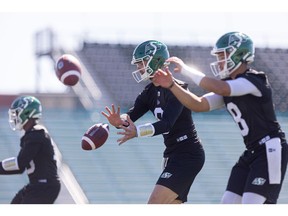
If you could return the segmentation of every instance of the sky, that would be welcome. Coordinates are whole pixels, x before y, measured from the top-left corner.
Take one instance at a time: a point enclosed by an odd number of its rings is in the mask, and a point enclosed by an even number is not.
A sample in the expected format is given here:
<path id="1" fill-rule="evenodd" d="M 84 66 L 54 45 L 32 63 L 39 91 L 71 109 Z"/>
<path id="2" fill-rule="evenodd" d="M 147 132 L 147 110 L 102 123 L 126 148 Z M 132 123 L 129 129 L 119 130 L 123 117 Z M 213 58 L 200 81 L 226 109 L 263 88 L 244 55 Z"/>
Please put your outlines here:
<path id="1" fill-rule="evenodd" d="M 83 41 L 95 42 L 128 43 L 138 44 L 148 39 L 157 39 L 167 44 L 182 45 L 214 45 L 215 41 L 223 34 L 230 31 L 242 31 L 251 37 L 256 47 L 288 48 L 288 8 L 284 7 L 282 0 L 266 1 L 257 4 L 250 0 L 235 1 L 221 0 L 206 0 L 196 1 L 192 0 L 162 1 L 148 0 L 144 1 L 126 0 L 119 1 L 115 0 L 97 1 L 88 0 L 74 1 L 59 0 L 41 1 L 32 0 L 20 1 L 10 0 L 0 7 L 0 27 L 1 31 L 0 50 L 1 69 L 0 94 L 17 94 L 36 91 L 45 93 L 64 92 L 68 90 L 56 77 L 53 63 L 49 58 L 44 57 L 37 60 L 35 54 L 35 34 L 46 29 L 51 29 L 56 37 L 55 46 L 71 50 L 80 49 Z M 242 5 L 232 5 L 233 2 Z"/>
<path id="2" fill-rule="evenodd" d="M 143 1 L 131 0 L 72 0 L 68 1 L 64 0 L 0 0 L 0 71 L 0 94 L 7 94 L 34 93 L 36 89 L 43 93 L 64 92 L 68 89 L 57 79 L 54 70 L 54 66 L 48 58 L 41 59 L 41 70 L 40 79 L 36 80 L 37 75 L 35 51 L 35 33 L 50 28 L 57 36 L 57 45 L 71 50 L 81 48 L 82 41 L 121 43 L 139 43 L 151 38 L 156 39 L 168 44 L 186 44 L 213 45 L 218 38 L 224 33 L 235 30 L 244 32 L 252 38 L 256 47 L 265 47 L 288 48 L 288 7 L 286 7 L 285 0 L 262 1 L 258 0 L 243 0 L 239 1 L 225 0 L 147 0 Z M 216 206 L 209 206 L 209 208 L 201 208 L 201 212 L 211 209 Z M 197 205 L 193 205 L 193 210 L 189 208 L 189 211 L 197 212 Z M 222 211 L 222 215 L 230 215 L 230 211 Z M 266 210 L 260 214 L 265 215 L 266 211 L 271 214 L 276 212 L 270 212 Z M 243 212 L 243 207 L 236 209 Z M 137 204 L 135 211 L 139 212 Z M 187 209 L 188 205 L 182 206 Z M 172 209 L 164 214 L 170 213 Z M 182 209 L 178 208 L 177 213 Z M 115 210 L 115 205 L 111 209 Z M 86 209 L 81 208 L 81 212 Z"/>

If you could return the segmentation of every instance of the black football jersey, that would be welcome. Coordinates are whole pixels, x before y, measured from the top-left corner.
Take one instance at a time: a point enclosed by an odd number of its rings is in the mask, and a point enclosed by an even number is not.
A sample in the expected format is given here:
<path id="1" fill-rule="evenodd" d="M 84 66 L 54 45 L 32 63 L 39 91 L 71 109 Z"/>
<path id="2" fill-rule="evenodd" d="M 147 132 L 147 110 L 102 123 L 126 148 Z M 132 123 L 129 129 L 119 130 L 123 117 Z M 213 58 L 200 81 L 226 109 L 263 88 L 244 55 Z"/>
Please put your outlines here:
<path id="1" fill-rule="evenodd" d="M 31 130 L 26 132 L 21 138 L 20 143 L 21 148 L 18 154 L 17 159 L 19 170 L 11 171 L 7 171 L 7 174 L 11 174 L 22 173 L 26 170 L 28 176 L 31 183 L 35 183 L 43 181 L 52 182 L 52 183 L 58 181 L 57 166 L 55 154 L 51 139 L 45 128 L 42 126 L 36 125 Z"/>
<path id="2" fill-rule="evenodd" d="M 155 129 L 154 136 L 161 134 L 163 135 L 166 148 L 164 152 L 164 156 L 170 155 L 170 154 L 178 152 L 182 152 L 193 151 L 193 143 L 197 142 L 199 145 L 199 140 L 197 134 L 190 110 L 183 106 L 178 100 L 171 92 L 169 89 L 166 89 L 159 86 L 157 88 L 153 83 L 149 83 L 145 88 L 138 96 L 135 101 L 134 105 L 127 113 L 130 117 L 133 122 L 134 122 L 142 116 L 149 111 L 151 111 L 158 121 L 152 123 Z M 183 88 L 187 89 L 187 84 L 186 84 L 178 80 L 177 81 Z M 181 140 L 192 139 L 194 140 L 188 144 L 185 142 L 181 143 Z"/>
<path id="3" fill-rule="evenodd" d="M 235 96 L 224 97 L 224 101 L 227 109 L 240 129 L 242 135 L 247 149 L 253 149 L 260 143 L 270 138 L 277 136 L 283 137 L 283 133 L 277 120 L 275 114 L 274 106 L 272 98 L 272 92 L 271 87 L 266 76 L 264 72 L 259 72 L 250 69 L 246 73 L 238 75 L 237 78 L 241 77 L 247 79 L 257 87 L 262 94 L 262 96 L 258 97 L 251 94 L 240 96 Z"/>

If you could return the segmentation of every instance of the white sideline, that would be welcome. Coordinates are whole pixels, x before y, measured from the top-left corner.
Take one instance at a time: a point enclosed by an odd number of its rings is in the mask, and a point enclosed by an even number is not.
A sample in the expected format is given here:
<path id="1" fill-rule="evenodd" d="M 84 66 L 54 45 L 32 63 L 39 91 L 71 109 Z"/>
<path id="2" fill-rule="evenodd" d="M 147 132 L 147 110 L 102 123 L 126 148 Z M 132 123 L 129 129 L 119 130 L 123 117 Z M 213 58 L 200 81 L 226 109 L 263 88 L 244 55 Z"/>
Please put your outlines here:
<path id="1" fill-rule="evenodd" d="M 59 172 L 59 176 L 62 181 L 65 185 L 72 198 L 76 204 L 87 204 L 89 203 L 88 199 L 82 189 L 78 183 L 69 167 L 62 161 L 62 156 L 60 151 L 56 143 L 52 140 L 55 152 L 57 163 L 58 168 Z"/>

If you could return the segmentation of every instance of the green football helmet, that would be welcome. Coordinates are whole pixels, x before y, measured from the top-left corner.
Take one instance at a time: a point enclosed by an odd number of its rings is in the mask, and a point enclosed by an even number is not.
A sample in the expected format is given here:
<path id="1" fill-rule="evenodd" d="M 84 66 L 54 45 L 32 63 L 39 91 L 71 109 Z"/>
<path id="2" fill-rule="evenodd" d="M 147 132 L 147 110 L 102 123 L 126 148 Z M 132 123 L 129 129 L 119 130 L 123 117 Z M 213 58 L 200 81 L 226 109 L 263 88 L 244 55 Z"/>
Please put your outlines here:
<path id="1" fill-rule="evenodd" d="M 165 61 L 169 58 L 169 53 L 168 49 L 166 45 L 158 41 L 154 40 L 148 40 L 138 45 L 134 50 L 132 59 L 131 64 L 136 65 L 137 63 L 141 63 L 146 66 L 133 72 L 132 73 L 132 77 L 133 76 L 137 83 L 139 83 L 144 80 L 148 80 L 159 68 L 161 68 L 166 65 Z"/>
<path id="2" fill-rule="evenodd" d="M 33 118 L 37 119 L 41 118 L 42 114 L 42 107 L 40 101 L 36 98 L 32 96 L 20 96 L 13 101 L 8 111 L 9 117 L 9 123 L 12 130 L 22 130 L 24 125 L 28 122 L 29 119 Z"/>
<path id="3" fill-rule="evenodd" d="M 214 75 L 218 76 L 222 79 L 228 78 L 237 68 L 239 68 L 242 63 L 250 63 L 254 61 L 255 50 L 252 39 L 243 33 L 239 32 L 230 32 L 225 34 L 219 38 L 211 52 L 211 54 L 217 57 L 217 61 L 210 64 L 211 69 Z M 224 57 L 219 58 L 219 53 L 224 53 Z"/>

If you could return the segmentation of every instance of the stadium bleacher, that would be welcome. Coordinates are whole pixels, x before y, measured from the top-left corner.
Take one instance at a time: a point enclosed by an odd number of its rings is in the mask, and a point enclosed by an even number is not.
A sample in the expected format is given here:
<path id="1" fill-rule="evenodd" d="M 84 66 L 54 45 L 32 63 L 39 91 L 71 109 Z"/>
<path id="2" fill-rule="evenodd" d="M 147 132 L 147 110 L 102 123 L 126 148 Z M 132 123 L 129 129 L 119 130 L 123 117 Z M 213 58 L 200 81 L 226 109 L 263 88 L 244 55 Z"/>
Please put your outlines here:
<path id="1" fill-rule="evenodd" d="M 146 202 L 158 176 L 161 170 L 162 152 L 164 148 L 163 141 L 161 136 L 151 138 L 135 139 L 119 146 L 116 141 L 117 137 L 115 128 L 110 128 L 110 135 L 106 144 L 99 149 L 92 151 L 85 151 L 81 149 L 81 138 L 84 132 L 93 122 L 90 114 L 82 110 L 69 110 L 44 110 L 45 117 L 42 122 L 46 125 L 59 149 L 62 155 L 62 159 L 70 168 L 73 174 L 88 200 L 87 203 L 96 204 L 141 204 Z M 244 148 L 241 138 L 237 128 L 226 113 L 215 113 L 211 114 L 205 113 L 193 113 L 193 117 L 200 137 L 206 152 L 206 161 L 202 170 L 196 179 L 190 191 L 188 203 L 205 204 L 210 203 L 215 204 L 219 203 L 222 194 L 225 188 L 230 169 L 236 161 Z M 23 176 L 1 176 L 0 193 L 0 203 L 8 203 L 18 188 L 28 181 L 24 173 Z M 7 122 L 1 121 L 1 133 L 6 139 L 0 141 L 1 150 L 0 154 L 1 158 L 5 158 L 9 156 L 14 156 L 18 148 L 18 138 L 10 129 Z M 286 177 L 278 203 L 288 203 L 288 179 Z M 67 191 L 62 191 L 57 203 L 73 203 L 75 202 Z M 288 131 L 287 117 L 282 115 L 280 120 L 285 130 Z M 150 122 L 154 119 L 150 113 L 138 123 Z M 102 117 L 97 120 L 105 122 Z M 221 121 L 221 127 L 218 126 Z"/>
<path id="2" fill-rule="evenodd" d="M 44 95 L 40 95 L 44 101 L 43 119 L 42 123 L 46 125 L 61 155 L 61 162 L 68 167 L 76 181 L 72 181 L 69 176 L 62 183 L 63 189 L 56 203 L 124 204 L 142 204 L 146 203 L 161 170 L 162 153 L 164 148 L 162 136 L 158 136 L 151 138 L 133 139 L 118 147 L 116 128 L 110 127 L 110 135 L 104 146 L 94 151 L 85 151 L 81 149 L 81 137 L 88 127 L 97 122 L 107 122 L 100 112 L 105 108 L 107 101 L 112 101 L 121 107 L 122 113 L 132 105 L 137 95 L 143 88 L 145 84 L 137 84 L 130 73 L 135 69 L 130 63 L 134 45 L 88 43 L 84 43 L 82 49 L 75 51 L 100 89 L 107 93 L 96 101 L 97 108 L 90 110 L 85 110 L 75 95 L 70 99 L 75 102 L 64 101 L 60 103 L 56 102 L 47 103 Z M 206 160 L 205 165 L 192 186 L 188 199 L 188 204 L 218 204 L 225 189 L 229 172 L 244 148 L 238 129 L 226 111 L 222 110 L 211 113 L 192 113 L 200 137 L 203 143 L 206 153 Z M 267 70 L 274 91 L 275 105 L 280 122 L 284 130 L 288 133 L 288 123 L 287 106 L 288 100 L 287 87 L 287 75 L 282 71 L 288 64 L 283 60 L 287 59 L 287 51 L 276 49 L 256 49 L 257 54 L 255 68 L 262 70 Z M 195 65 L 209 75 L 211 75 L 209 65 L 214 59 L 210 54 L 211 47 L 189 46 L 175 46 L 171 45 L 169 50 L 171 55 L 180 56 L 184 61 Z M 0 105 L 0 132 L 1 136 L 0 143 L 0 160 L 15 155 L 19 148 L 19 135 L 10 130 L 7 120 L 7 106 Z M 0 203 L 9 203 L 15 192 L 27 182 L 27 178 L 24 174 L 19 176 L 0 176 Z M 286 177 L 278 203 L 288 203 L 288 178 Z M 143 119 L 139 120 L 138 124 L 155 121 L 153 117 L 149 112 Z M 187 80 L 190 85 L 190 90 L 199 95 L 205 93 Z M 72 108 L 67 108 L 62 104 L 69 104 Z M 178 79 L 185 79 L 180 74 Z M 58 97 L 64 98 L 65 94 Z"/>
<path id="3" fill-rule="evenodd" d="M 101 89 L 106 92 L 110 92 L 111 99 L 115 104 L 119 104 L 123 107 L 128 107 L 132 106 L 133 100 L 143 88 L 145 84 L 137 84 L 130 73 L 135 70 L 135 66 L 131 65 L 132 54 L 136 45 L 89 43 L 84 42 L 82 48 L 76 52 L 80 59 L 84 62 L 95 81 L 101 84 Z M 251 66 L 257 69 L 265 71 L 272 85 L 275 102 L 276 111 L 285 112 L 288 110 L 288 100 L 286 100 L 288 87 L 287 80 L 288 76 L 284 69 L 287 68 L 288 64 L 285 60 L 288 56 L 288 50 L 267 48 L 256 48 L 256 54 L 255 61 Z M 181 58 L 189 65 L 194 65 L 208 76 L 213 76 L 211 72 L 209 64 L 215 61 L 215 57 L 210 54 L 212 47 L 168 45 L 170 56 L 177 56 Z M 176 78 L 186 81 L 189 85 L 191 91 L 198 95 L 201 95 L 206 92 L 195 85 L 186 77 L 180 74 L 174 74 Z"/>

